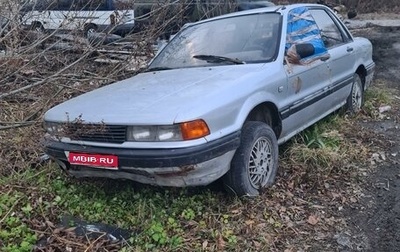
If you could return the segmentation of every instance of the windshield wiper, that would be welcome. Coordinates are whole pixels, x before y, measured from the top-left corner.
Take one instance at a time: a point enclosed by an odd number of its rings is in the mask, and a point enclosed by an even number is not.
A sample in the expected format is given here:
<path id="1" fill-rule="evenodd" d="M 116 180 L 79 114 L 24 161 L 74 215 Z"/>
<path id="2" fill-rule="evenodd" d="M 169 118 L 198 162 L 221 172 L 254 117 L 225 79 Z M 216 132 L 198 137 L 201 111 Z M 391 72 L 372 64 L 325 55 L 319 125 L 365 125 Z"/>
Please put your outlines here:
<path id="1" fill-rule="evenodd" d="M 201 60 L 204 60 L 209 63 L 217 63 L 228 62 L 236 64 L 245 64 L 245 62 L 238 59 L 231 58 L 222 56 L 214 55 L 194 55 L 193 58 Z"/>
<path id="2" fill-rule="evenodd" d="M 154 68 L 149 68 L 146 70 L 144 71 L 147 72 L 156 71 L 169 70 L 173 68 L 165 67 L 152 67 Z"/>

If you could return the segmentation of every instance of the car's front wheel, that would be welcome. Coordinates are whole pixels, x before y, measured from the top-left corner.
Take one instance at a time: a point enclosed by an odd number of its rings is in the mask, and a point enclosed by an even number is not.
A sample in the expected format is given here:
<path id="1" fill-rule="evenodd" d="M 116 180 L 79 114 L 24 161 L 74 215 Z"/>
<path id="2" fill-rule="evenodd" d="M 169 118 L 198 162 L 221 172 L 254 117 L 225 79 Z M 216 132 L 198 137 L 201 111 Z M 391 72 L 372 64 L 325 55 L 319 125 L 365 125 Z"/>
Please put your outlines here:
<path id="1" fill-rule="evenodd" d="M 348 112 L 349 111 L 351 114 L 355 114 L 359 112 L 364 102 L 364 93 L 362 81 L 359 75 L 358 74 L 354 74 L 353 82 L 352 87 L 351 93 L 347 99 L 346 107 Z"/>
<path id="2" fill-rule="evenodd" d="M 230 169 L 224 177 L 225 188 L 230 192 L 232 192 L 238 196 L 255 196 L 259 195 L 261 189 L 269 186 L 273 184 L 277 172 L 278 164 L 278 146 L 276 136 L 271 127 L 264 123 L 255 121 L 250 121 L 245 124 L 242 130 L 241 143 L 232 160 Z"/>

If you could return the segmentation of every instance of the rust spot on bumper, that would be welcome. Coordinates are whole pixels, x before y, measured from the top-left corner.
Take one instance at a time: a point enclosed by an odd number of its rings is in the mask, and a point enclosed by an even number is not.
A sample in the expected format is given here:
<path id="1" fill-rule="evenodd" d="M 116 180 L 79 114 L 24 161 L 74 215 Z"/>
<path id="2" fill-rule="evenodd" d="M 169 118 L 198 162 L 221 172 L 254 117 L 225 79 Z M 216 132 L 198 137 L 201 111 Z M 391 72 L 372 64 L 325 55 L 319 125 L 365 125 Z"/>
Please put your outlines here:
<path id="1" fill-rule="evenodd" d="M 169 177 L 180 176 L 184 176 L 188 174 L 191 171 L 195 170 L 196 166 L 197 165 L 183 165 L 185 166 L 180 166 L 178 171 L 173 171 L 165 172 L 157 172 L 153 174 L 160 176 L 161 177 Z"/>

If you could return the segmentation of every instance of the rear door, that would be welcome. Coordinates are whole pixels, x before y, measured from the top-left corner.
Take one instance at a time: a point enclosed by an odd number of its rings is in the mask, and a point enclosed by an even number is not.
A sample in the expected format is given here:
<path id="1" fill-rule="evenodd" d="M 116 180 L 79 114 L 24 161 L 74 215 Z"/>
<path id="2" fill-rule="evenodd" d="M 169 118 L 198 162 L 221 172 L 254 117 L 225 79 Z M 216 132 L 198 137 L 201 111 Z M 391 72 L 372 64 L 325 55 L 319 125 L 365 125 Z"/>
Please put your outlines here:
<path id="1" fill-rule="evenodd" d="M 320 30 L 322 38 L 331 57 L 326 62 L 332 77 L 332 83 L 329 87 L 330 91 L 335 94 L 330 101 L 332 107 L 345 102 L 351 91 L 351 88 L 354 72 L 355 57 L 353 41 L 350 35 L 341 22 L 332 12 L 326 9 L 318 9 L 310 9 L 310 11 L 313 16 L 316 23 Z"/>

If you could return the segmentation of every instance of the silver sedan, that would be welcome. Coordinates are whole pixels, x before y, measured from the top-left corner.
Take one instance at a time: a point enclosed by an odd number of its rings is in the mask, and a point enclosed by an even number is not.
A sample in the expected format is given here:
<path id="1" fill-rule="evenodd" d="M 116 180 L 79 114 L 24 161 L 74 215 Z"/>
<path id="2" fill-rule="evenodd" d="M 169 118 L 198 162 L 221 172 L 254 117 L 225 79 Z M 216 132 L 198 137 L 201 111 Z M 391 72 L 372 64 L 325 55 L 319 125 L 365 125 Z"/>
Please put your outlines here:
<path id="1" fill-rule="evenodd" d="M 278 145 L 331 113 L 344 106 L 354 114 L 362 107 L 365 89 L 371 84 L 375 67 L 372 57 L 372 45 L 368 39 L 353 37 L 339 18 L 327 7 L 320 5 L 298 5 L 277 6 L 238 12 L 186 25 L 153 59 L 145 72 L 74 98 L 50 109 L 45 115 L 46 135 L 46 151 L 67 173 L 76 177 L 105 177 L 119 179 L 129 179 L 143 183 L 165 186 L 191 186 L 206 185 L 220 178 L 228 190 L 238 195 L 258 195 L 261 188 L 273 185 L 278 167 Z"/>

